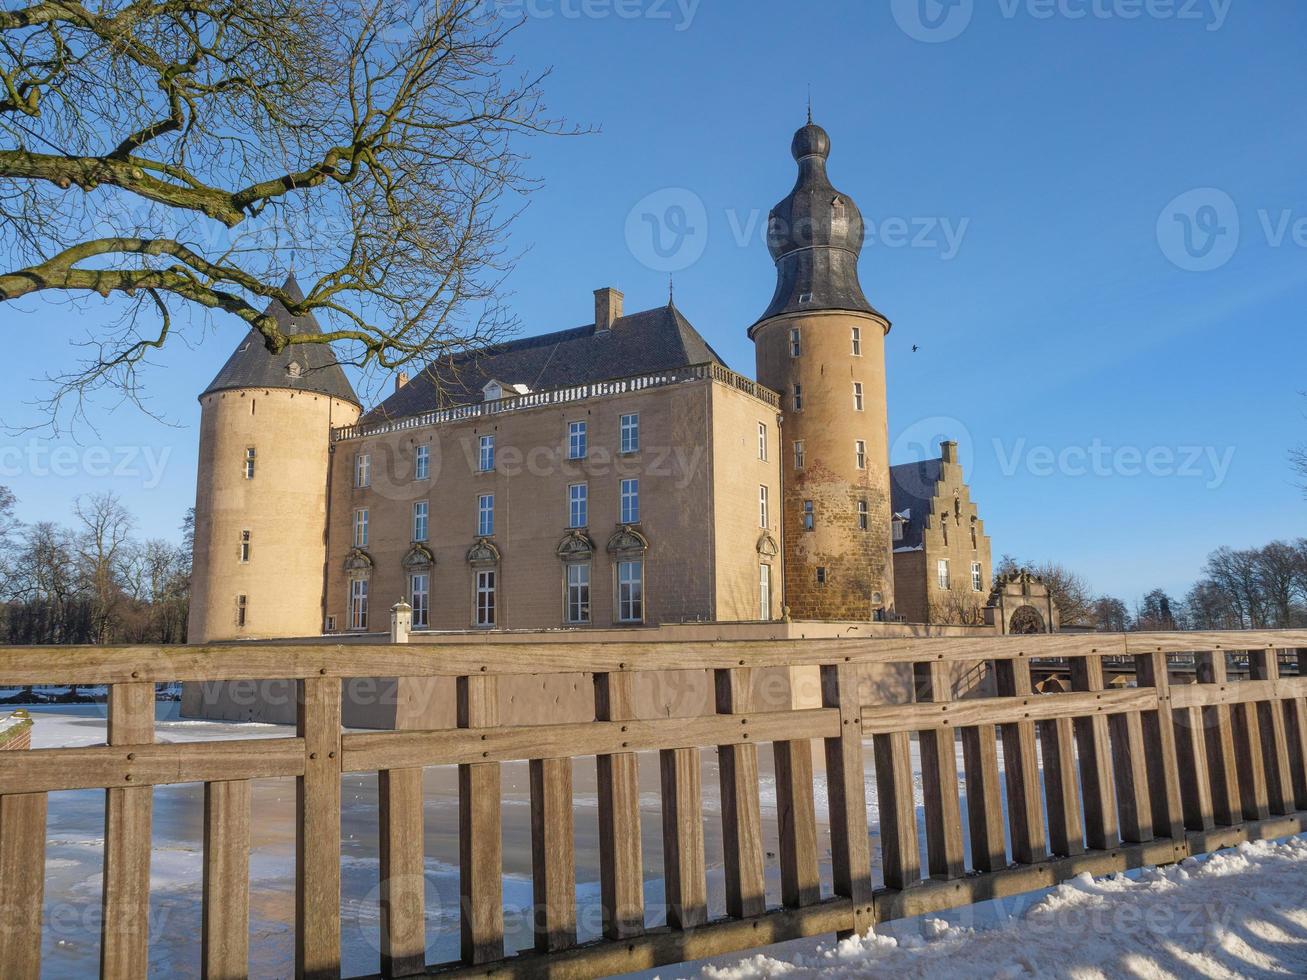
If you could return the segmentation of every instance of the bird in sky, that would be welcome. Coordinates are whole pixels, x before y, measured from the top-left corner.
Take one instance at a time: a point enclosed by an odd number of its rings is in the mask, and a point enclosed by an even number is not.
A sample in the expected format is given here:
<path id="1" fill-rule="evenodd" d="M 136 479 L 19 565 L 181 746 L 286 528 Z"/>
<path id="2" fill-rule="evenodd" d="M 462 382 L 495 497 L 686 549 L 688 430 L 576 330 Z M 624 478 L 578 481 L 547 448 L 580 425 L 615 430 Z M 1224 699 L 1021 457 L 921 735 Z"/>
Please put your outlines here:
<path id="1" fill-rule="evenodd" d="M 911 352 L 916 353 L 919 349 L 918 345 L 914 344 L 911 349 Z"/>

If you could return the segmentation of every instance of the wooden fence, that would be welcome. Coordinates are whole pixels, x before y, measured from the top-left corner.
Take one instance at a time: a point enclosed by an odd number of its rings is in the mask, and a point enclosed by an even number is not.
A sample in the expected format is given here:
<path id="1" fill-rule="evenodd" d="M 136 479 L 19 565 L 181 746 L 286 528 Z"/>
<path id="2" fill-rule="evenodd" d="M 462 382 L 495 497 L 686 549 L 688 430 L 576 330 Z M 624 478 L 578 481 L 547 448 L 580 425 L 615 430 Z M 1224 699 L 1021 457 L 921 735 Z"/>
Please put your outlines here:
<path id="1" fill-rule="evenodd" d="M 101 975 L 144 978 L 147 971 L 152 785 L 204 782 L 202 971 L 208 977 L 240 977 L 248 971 L 251 779 L 297 778 L 296 972 L 322 978 L 341 972 L 341 774 L 378 772 L 382 975 L 599 976 L 694 959 L 804 936 L 865 931 L 873 923 L 1045 887 L 1086 871 L 1097 874 L 1168 862 L 1246 840 L 1298 833 L 1307 814 L 1307 677 L 1279 677 L 1279 651 L 1307 648 L 1307 631 L 874 640 L 662 643 L 11 649 L 0 651 L 0 686 L 46 683 L 109 684 L 108 745 L 0 754 L 0 967 L 5 977 L 35 976 L 39 968 L 47 793 L 90 788 L 106 791 Z M 171 744 L 154 743 L 154 684 L 169 681 L 289 679 L 298 680 L 298 737 Z M 462 962 L 425 964 L 422 768 L 458 765 Z M 456 677 L 459 730 L 341 733 L 342 677 Z M 535 949 L 505 958 L 502 894 L 500 763 L 530 760 Z M 496 686 L 501 675 L 577 673 L 593 678 L 594 721 L 508 728 L 499 724 Z M 577 944 L 571 758 L 597 756 L 603 939 Z M 659 751 L 667 926 L 644 925 L 637 752 Z M 716 715 L 654 720 L 633 718 L 635 672 L 680 669 L 712 671 Z M 727 918 L 708 921 L 699 750 L 718 751 Z M 767 667 L 818 668 L 822 706 L 778 711 L 752 711 L 750 670 Z M 771 743 L 777 795 L 781 908 L 766 908 L 758 767 L 759 743 Z M 812 747 L 824 746 L 833 898 L 822 899 Z M 858 685 L 869 669 L 896 667 L 916 680 L 912 704 L 868 704 Z M 985 661 L 992 665 L 998 696 L 953 701 L 949 677 Z M 1071 665 L 1072 692 L 1032 694 L 1031 662 L 1062 657 Z M 1104 656 L 1133 656 L 1139 687 L 1105 690 Z M 1199 684 L 1171 687 L 1167 655 L 1196 652 Z M 864 774 L 874 770 L 880 815 L 876 889 Z M 924 846 L 919 838 L 910 739 L 917 735 L 924 791 Z M 1226 656 L 1247 651 L 1250 680 L 1228 681 Z M 966 823 L 955 746 L 961 740 Z"/>

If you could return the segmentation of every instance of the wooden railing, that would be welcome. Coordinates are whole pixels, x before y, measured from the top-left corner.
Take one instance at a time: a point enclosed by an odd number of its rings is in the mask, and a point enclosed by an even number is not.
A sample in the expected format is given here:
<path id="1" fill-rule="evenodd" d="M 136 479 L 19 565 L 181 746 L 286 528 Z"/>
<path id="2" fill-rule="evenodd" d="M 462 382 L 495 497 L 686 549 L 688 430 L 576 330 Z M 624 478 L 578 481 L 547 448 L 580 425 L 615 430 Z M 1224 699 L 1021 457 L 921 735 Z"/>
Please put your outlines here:
<path id="1" fill-rule="evenodd" d="M 100 788 L 106 792 L 101 948 L 103 977 L 146 976 L 153 785 L 204 782 L 202 970 L 207 977 L 243 977 L 249 966 L 250 779 L 297 778 L 295 962 L 300 976 L 338 976 L 341 957 L 341 783 L 343 773 L 378 772 L 382 975 L 582 976 L 627 972 L 822 933 L 862 932 L 875 923 L 1043 887 L 1074 876 L 1170 862 L 1240 841 L 1298 833 L 1307 817 L 1307 678 L 1280 678 L 1277 651 L 1307 649 L 1307 631 L 761 642 L 10 649 L 0 651 L 0 687 L 53 682 L 110 685 L 107 746 L 0 753 L 0 968 L 5 977 L 35 976 L 39 967 L 48 792 Z M 159 745 L 154 741 L 154 684 L 167 681 L 276 680 L 298 681 L 298 737 Z M 458 765 L 462 962 L 438 967 L 425 964 L 422 769 Z M 458 730 L 341 733 L 342 679 L 360 676 L 455 677 Z M 502 886 L 500 763 L 530 761 L 535 950 L 505 958 Z M 597 756 L 602 940 L 577 944 L 571 758 Z M 592 678 L 594 720 L 570 724 L 502 726 L 497 688 L 504 675 L 579 673 Z M 659 751 L 667 926 L 645 928 L 637 752 Z M 710 671 L 716 713 L 689 718 L 636 719 L 634 675 L 648 670 Z M 699 751 L 718 752 L 727 916 L 708 921 Z M 821 681 L 818 707 L 754 711 L 751 670 L 815 667 Z M 771 743 L 778 803 L 780 908 L 766 907 L 759 785 L 759 743 Z M 812 747 L 824 747 L 832 898 L 822 899 Z M 1033 695 L 1030 664 L 1040 658 L 1065 658 L 1072 672 L 1071 693 Z M 952 682 L 982 662 L 991 664 L 998 695 L 953 701 Z M 1105 691 L 1103 657 L 1133 656 L 1139 687 Z M 1199 684 L 1171 687 L 1167 656 L 1197 651 Z M 912 735 L 917 735 L 924 795 L 925 868 L 913 795 Z M 873 694 L 876 675 L 908 676 L 907 703 L 887 704 Z M 873 861 L 864 774 L 873 770 L 880 812 L 878 857 Z M 1247 651 L 1251 680 L 1228 681 L 1226 655 Z M 966 823 L 958 783 L 957 743 L 961 744 Z"/>

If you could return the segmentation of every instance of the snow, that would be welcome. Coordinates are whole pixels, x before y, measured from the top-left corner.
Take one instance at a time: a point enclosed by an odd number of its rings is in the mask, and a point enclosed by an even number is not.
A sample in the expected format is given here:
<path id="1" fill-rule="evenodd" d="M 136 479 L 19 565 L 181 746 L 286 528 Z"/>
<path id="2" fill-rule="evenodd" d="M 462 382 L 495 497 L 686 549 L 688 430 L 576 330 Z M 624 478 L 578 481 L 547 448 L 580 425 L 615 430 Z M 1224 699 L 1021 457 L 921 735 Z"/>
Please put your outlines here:
<path id="1" fill-rule="evenodd" d="M 1211 978 L 1307 976 L 1307 839 L 1299 837 L 1282 842 L 1256 842 L 1170 867 L 1097 879 L 1085 874 L 1047 892 L 1022 912 L 987 928 L 934 917 L 890 925 L 836 944 L 819 942 L 789 943 L 784 954 L 764 953 L 687 972 L 663 971 L 662 977 L 698 975 L 706 980 L 759 980 L 765 978 L 885 977 L 971 980 L 976 977 L 1157 978 L 1200 976 Z"/>

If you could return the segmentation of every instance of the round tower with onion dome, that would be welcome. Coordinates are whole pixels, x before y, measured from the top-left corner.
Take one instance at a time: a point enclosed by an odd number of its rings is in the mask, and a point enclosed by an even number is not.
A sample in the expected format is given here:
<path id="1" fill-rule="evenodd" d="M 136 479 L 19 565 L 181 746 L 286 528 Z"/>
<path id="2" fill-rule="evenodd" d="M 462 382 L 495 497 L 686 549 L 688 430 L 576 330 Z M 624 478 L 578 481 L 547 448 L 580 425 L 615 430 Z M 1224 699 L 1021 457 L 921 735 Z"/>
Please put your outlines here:
<path id="1" fill-rule="evenodd" d="M 271 355 L 258 332 L 251 329 L 202 395 L 189 636 L 192 643 L 237 639 L 302 637 L 322 633 L 332 427 L 354 424 L 362 409 L 351 385 L 327 344 L 301 344 Z M 276 300 L 267 308 L 287 334 L 321 332 L 314 317 L 294 317 Z M 283 288 L 294 299 L 304 296 L 292 274 Z"/>
<path id="2" fill-rule="evenodd" d="M 869 621 L 883 618 L 894 610 L 884 339 L 891 323 L 869 303 L 860 285 L 857 266 L 865 232 L 857 204 L 833 186 L 826 172 L 832 143 L 827 133 L 810 121 L 793 137 L 792 150 L 799 174 L 792 192 L 771 210 L 767 242 L 777 270 L 777 287 L 770 304 L 748 333 L 755 344 L 758 381 L 781 394 L 783 410 L 783 542 L 786 604 L 793 619 Z"/>

